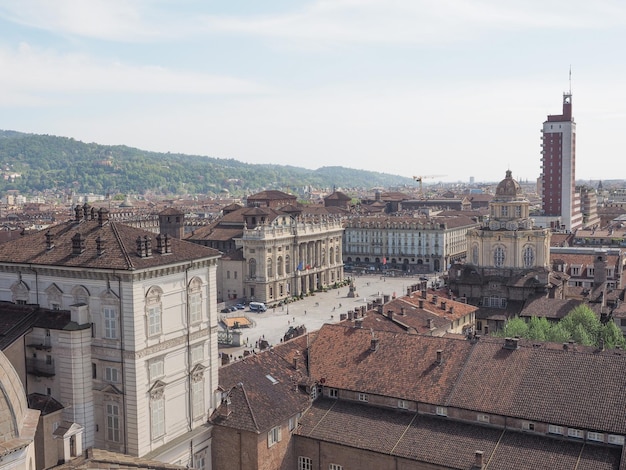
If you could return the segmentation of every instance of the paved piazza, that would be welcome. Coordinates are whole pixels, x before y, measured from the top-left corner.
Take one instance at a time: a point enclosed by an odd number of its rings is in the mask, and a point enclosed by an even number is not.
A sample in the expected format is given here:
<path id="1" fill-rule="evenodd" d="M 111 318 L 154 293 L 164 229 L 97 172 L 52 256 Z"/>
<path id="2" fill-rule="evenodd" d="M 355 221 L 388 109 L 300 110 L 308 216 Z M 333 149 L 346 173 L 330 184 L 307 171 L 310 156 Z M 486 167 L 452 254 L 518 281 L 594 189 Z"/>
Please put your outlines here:
<path id="1" fill-rule="evenodd" d="M 221 312 L 218 318 L 240 317 L 244 315 L 254 322 L 253 327 L 241 329 L 243 341 L 249 340 L 247 346 L 236 347 L 219 345 L 219 353 L 232 355 L 233 360 L 242 356 L 245 350 L 251 351 L 254 347 L 258 352 L 257 341 L 263 338 L 272 345 L 279 344 L 289 327 L 305 325 L 307 332 L 317 331 L 324 323 L 335 323 L 339 321 L 340 315 L 354 309 L 379 296 L 387 295 L 391 297 L 404 295 L 408 286 L 419 283 L 419 276 L 406 276 L 396 277 L 373 275 L 352 275 L 356 293 L 358 297 L 348 298 L 349 286 L 322 292 L 274 309 L 270 308 L 264 313 L 251 312 L 248 308 L 227 314 Z M 436 276 L 429 273 L 430 284 Z"/>

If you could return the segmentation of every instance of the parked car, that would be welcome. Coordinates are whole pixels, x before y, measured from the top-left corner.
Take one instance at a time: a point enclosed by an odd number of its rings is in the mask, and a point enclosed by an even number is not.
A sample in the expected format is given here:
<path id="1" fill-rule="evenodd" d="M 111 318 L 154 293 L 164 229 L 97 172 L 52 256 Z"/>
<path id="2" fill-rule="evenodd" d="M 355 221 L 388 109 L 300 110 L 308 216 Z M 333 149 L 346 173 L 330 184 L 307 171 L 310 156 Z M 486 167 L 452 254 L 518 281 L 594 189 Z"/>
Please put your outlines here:
<path id="1" fill-rule="evenodd" d="M 234 312 L 238 310 L 236 306 L 232 305 L 234 306 L 230 306 L 229 308 L 231 312 Z"/>
<path id="2" fill-rule="evenodd" d="M 230 308 L 229 307 L 226 307 L 222 308 L 220 312 L 223 313 L 227 313 L 231 312 Z"/>
<path id="3" fill-rule="evenodd" d="M 241 303 L 239 303 L 235 305 L 236 309 L 240 310 L 244 310 L 245 309 L 245 305 Z"/>

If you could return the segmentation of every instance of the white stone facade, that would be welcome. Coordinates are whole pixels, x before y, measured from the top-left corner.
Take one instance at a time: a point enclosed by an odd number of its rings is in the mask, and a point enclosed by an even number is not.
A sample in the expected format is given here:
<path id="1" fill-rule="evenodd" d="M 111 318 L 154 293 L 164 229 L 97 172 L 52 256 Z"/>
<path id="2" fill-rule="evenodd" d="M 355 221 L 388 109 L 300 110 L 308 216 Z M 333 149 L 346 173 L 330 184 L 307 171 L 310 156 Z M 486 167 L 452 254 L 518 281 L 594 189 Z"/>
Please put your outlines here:
<path id="1" fill-rule="evenodd" d="M 51 318 L 49 327 L 34 328 L 26 337 L 28 392 L 51 395 L 64 405 L 62 420 L 83 426 L 81 448 L 93 447 L 192 466 L 196 460 L 210 462 L 210 430 L 205 423 L 215 406 L 214 399 L 217 387 L 217 335 L 216 274 L 218 254 L 210 249 L 176 241 L 194 248 L 185 247 L 187 260 L 165 253 L 148 253 L 142 257 L 153 266 L 137 269 L 131 266 L 128 270 L 9 262 L 0 258 L 0 300 L 35 304 L 55 310 L 71 310 L 72 322 L 62 325 Z"/>

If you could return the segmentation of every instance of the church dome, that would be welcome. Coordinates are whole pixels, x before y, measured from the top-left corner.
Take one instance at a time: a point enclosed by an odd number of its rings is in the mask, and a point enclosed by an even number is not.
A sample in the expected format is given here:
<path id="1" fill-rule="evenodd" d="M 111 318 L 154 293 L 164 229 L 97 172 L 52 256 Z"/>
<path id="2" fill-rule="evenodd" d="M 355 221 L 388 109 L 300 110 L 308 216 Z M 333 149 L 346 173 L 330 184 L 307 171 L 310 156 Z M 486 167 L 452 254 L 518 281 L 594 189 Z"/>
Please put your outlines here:
<path id="1" fill-rule="evenodd" d="M 522 195 L 522 189 L 520 185 L 517 181 L 512 178 L 512 174 L 511 170 L 507 170 L 505 179 L 502 180 L 498 185 L 496 189 L 496 197 L 516 198 Z"/>

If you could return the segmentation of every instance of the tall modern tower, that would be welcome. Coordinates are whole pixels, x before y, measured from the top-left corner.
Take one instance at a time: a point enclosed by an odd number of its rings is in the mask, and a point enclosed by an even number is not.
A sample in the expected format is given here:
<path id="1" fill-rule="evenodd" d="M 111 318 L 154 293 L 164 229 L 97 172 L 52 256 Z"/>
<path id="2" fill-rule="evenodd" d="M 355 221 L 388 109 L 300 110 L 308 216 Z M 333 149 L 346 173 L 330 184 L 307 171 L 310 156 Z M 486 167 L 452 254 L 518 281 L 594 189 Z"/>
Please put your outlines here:
<path id="1" fill-rule="evenodd" d="M 580 195 L 576 193 L 575 178 L 575 159 L 576 125 L 572 116 L 572 93 L 571 91 L 563 93 L 563 100 L 562 115 L 548 115 L 542 130 L 542 164 L 541 187 L 543 219 L 549 222 L 549 226 L 556 229 L 574 231 L 582 226 L 582 214 L 580 208 Z"/>

